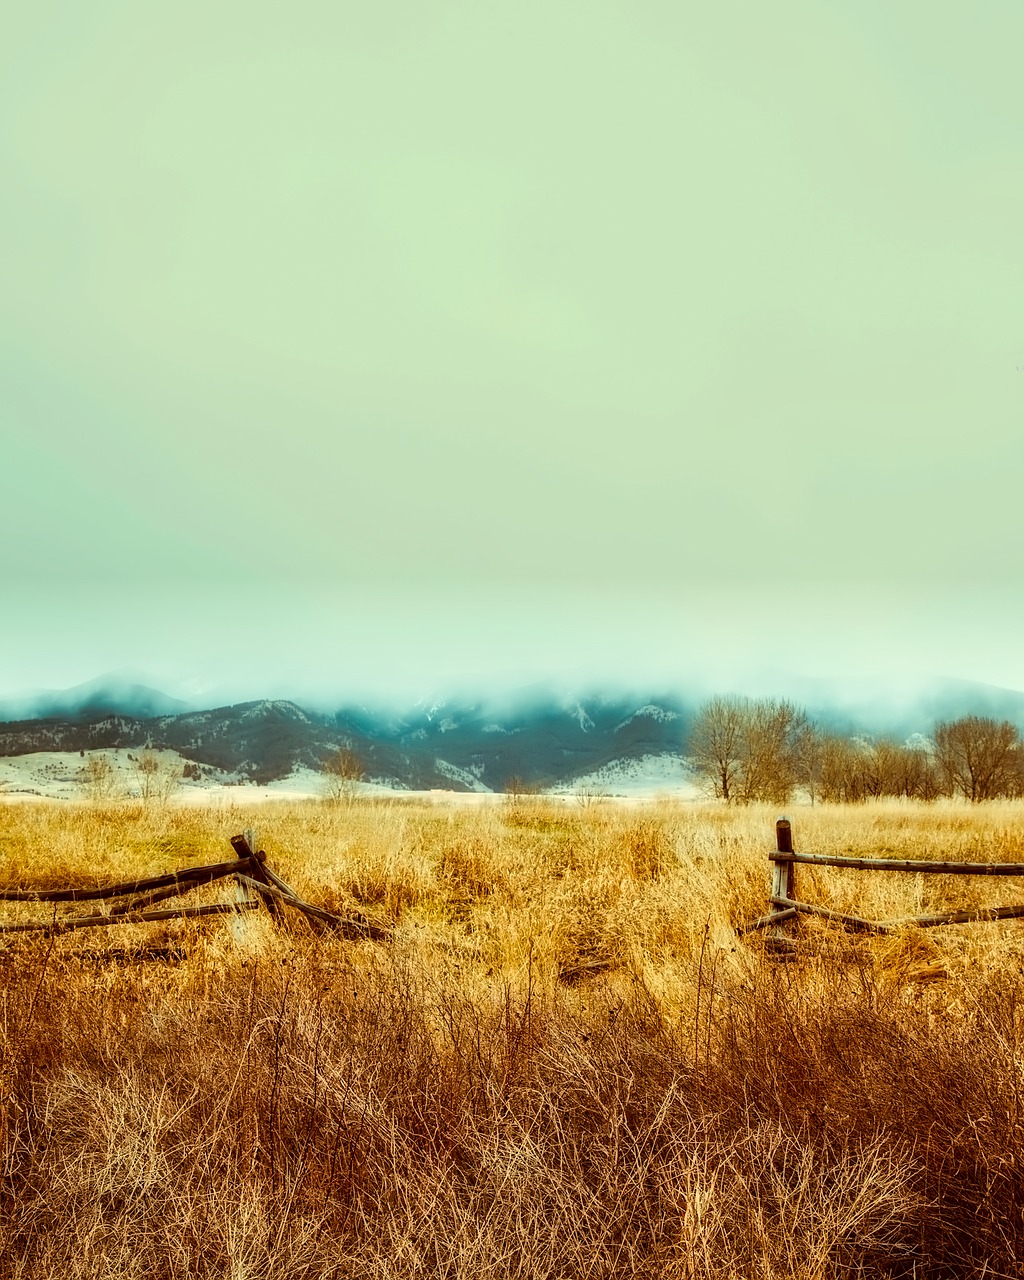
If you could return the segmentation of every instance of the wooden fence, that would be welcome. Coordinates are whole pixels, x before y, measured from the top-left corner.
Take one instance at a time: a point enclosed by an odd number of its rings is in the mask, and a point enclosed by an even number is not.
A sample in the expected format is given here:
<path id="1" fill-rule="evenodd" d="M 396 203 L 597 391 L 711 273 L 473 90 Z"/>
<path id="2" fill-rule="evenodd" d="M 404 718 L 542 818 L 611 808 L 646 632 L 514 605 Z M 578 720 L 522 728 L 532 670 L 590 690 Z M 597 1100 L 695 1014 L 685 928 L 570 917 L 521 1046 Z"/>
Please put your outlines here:
<path id="1" fill-rule="evenodd" d="M 182 919 L 249 911 L 264 906 L 277 924 L 284 924 L 286 907 L 351 939 L 384 937 L 385 931 L 361 917 L 343 917 L 305 901 L 269 865 L 252 828 L 230 839 L 236 856 L 230 861 L 181 869 L 155 877 L 88 888 L 0 888 L 0 901 L 49 903 L 55 906 L 50 920 L 0 925 L 0 934 L 35 932 L 54 935 L 86 928 Z M 159 902 L 179 899 L 199 888 L 220 881 L 233 882 L 236 887 L 233 901 L 154 909 Z M 56 905 L 86 902 L 102 902 L 105 908 L 88 914 L 57 914 Z"/>
<path id="2" fill-rule="evenodd" d="M 838 867 L 852 870 L 975 876 L 1024 876 L 1024 863 L 986 863 L 888 859 L 810 854 L 794 852 L 791 822 L 781 817 L 776 824 L 776 849 L 767 855 L 773 865 L 769 909 L 766 915 L 739 929 L 740 934 L 761 929 L 770 930 L 770 937 L 784 948 L 787 941 L 785 926 L 804 914 L 826 919 L 853 931 L 875 934 L 888 934 L 909 926 L 921 928 L 986 921 L 997 921 L 1024 917 L 1024 904 L 935 913 L 888 921 L 873 921 L 800 900 L 796 888 L 796 867 L 802 865 Z"/>

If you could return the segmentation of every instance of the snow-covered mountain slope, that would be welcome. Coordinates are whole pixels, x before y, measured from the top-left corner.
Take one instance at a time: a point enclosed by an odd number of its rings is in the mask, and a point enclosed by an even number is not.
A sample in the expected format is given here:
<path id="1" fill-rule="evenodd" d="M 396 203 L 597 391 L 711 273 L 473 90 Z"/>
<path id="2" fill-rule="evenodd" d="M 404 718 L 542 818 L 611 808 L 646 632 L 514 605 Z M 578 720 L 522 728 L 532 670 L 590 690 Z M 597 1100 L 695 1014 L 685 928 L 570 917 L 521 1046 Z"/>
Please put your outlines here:
<path id="1" fill-rule="evenodd" d="M 675 753 L 661 753 L 648 755 L 633 759 L 616 761 L 559 785 L 554 791 L 559 794 L 573 794 L 583 797 L 614 797 L 651 798 L 662 796 L 683 799 L 699 799 L 701 794 L 686 772 L 681 754 Z"/>

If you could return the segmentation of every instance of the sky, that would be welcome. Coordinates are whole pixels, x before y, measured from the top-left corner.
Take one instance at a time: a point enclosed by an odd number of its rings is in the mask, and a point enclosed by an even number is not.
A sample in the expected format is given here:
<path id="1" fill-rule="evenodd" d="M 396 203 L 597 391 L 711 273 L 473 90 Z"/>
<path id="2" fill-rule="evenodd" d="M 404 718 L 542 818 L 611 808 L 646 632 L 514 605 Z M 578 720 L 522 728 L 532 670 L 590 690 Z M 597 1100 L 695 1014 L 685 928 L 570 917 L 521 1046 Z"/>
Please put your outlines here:
<path id="1" fill-rule="evenodd" d="M 1019 508 L 1024 465 L 1024 99 L 1018 78 L 1024 9 L 1013 3 L 934 6 L 915 0 L 693 4 L 678 0 L 398 0 L 264 3 L 259 0 L 38 0 L 0 18 L 0 693 L 69 685 L 122 668 L 189 696 L 425 691 L 454 682 L 485 685 L 537 680 L 727 685 L 754 668 L 898 681 L 943 674 L 1024 689 L 1024 549 Z"/>

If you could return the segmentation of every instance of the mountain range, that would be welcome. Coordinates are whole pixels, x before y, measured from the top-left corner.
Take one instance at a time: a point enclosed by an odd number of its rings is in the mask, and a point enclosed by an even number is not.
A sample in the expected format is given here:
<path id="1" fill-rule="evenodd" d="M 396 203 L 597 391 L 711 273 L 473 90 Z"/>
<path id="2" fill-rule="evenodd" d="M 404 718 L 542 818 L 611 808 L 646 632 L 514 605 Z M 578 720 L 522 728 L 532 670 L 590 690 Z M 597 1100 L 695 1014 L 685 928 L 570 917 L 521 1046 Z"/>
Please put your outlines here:
<path id="1" fill-rule="evenodd" d="M 43 751 L 82 751 L 99 748 L 171 748 L 188 760 L 243 780 L 266 784 L 305 768 L 319 769 L 329 754 L 346 747 L 360 758 L 367 777 L 399 788 L 502 791 L 511 787 L 556 787 L 613 766 L 656 756 L 681 756 L 700 698 L 671 693 L 558 695 L 539 687 L 502 700 L 466 697 L 437 698 L 399 710 L 351 704 L 336 710 L 314 710 L 289 700 L 260 700 L 199 710 L 139 682 L 103 678 L 65 691 L 38 693 L 0 703 L 0 757 Z M 962 681 L 938 683 L 898 700 L 864 687 L 858 691 L 805 680 L 798 699 L 814 719 L 841 732 L 889 733 L 899 737 L 930 732 L 936 720 L 974 713 L 1008 719 L 1024 728 L 1024 693 Z"/>
<path id="2" fill-rule="evenodd" d="M 559 703 L 535 699 L 501 711 L 483 702 L 443 700 L 398 713 L 357 706 L 330 712 L 313 711 L 286 700 L 263 700 L 199 711 L 152 715 L 143 714 L 160 696 L 155 691 L 134 689 L 141 712 L 126 702 L 113 706 L 90 698 L 77 708 L 62 704 L 63 714 L 38 716 L 0 723 L 0 757 L 43 751 L 81 751 L 102 748 L 169 748 L 195 762 L 261 785 L 288 776 L 301 767 L 319 769 L 327 756 L 342 747 L 356 752 L 369 778 L 409 789 L 504 790 L 510 785 L 533 787 L 557 785 L 617 761 L 639 760 L 648 755 L 680 754 L 689 716 L 681 702 L 598 697 Z"/>

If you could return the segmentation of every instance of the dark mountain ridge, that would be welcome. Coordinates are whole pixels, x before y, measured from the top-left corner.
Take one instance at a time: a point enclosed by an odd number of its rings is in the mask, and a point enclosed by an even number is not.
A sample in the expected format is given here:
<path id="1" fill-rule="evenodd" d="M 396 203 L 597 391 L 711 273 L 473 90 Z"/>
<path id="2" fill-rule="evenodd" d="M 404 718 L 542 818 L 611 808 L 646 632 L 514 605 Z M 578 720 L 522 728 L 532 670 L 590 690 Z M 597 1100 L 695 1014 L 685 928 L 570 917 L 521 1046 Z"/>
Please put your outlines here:
<path id="1" fill-rule="evenodd" d="M 342 709 L 332 714 L 313 712 L 286 700 L 266 700 L 180 714 L 148 717 L 119 713 L 81 711 L 72 718 L 48 717 L 0 723 L 0 756 L 10 756 L 42 751 L 80 751 L 101 748 L 171 748 L 190 760 L 263 784 L 287 776 L 299 767 L 320 768 L 325 758 L 341 747 L 352 749 L 362 760 L 367 776 L 411 789 L 502 789 L 513 776 L 525 785 L 553 785 L 615 761 L 681 750 L 685 725 L 683 708 L 595 699 L 587 704 L 537 706 L 498 718 L 482 704 L 453 704 L 380 717 L 364 708 Z"/>
<path id="2" fill-rule="evenodd" d="M 49 714 L 12 717 L 0 724 L 0 757 L 43 751 L 81 751 L 99 748 L 170 748 L 192 761 L 261 784 L 286 777 L 299 768 L 319 769 L 330 754 L 345 747 L 359 755 L 368 777 L 408 789 L 505 789 L 508 782 L 535 787 L 563 785 L 585 774 L 652 755 L 682 754 L 699 699 L 663 693 L 654 696 L 596 693 L 571 698 L 540 689 L 500 701 L 473 697 L 440 698 L 400 710 L 351 705 L 334 711 L 312 710 L 289 700 L 261 700 L 194 711 L 145 686 L 106 679 L 85 685 L 35 704 Z M 902 738 L 914 733 L 930 734 L 936 721 L 973 713 L 1005 718 L 1024 728 L 1024 693 L 961 681 L 948 681 L 900 701 L 863 689 L 842 699 L 826 682 L 804 681 L 802 703 L 818 724 L 842 733 L 887 734 Z M 21 706 L 24 700 L 11 700 L 0 709 Z"/>

